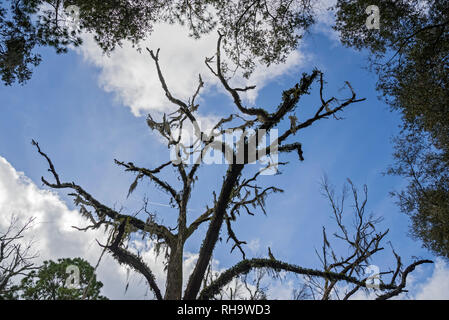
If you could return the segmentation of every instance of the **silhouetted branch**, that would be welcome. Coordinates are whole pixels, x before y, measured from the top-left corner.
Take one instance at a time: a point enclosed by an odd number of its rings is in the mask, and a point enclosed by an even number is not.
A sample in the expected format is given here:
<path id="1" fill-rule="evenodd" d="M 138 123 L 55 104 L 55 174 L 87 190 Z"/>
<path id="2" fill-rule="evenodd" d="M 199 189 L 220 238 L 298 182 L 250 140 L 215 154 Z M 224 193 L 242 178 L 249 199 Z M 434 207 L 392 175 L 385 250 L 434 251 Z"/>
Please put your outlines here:
<path id="1" fill-rule="evenodd" d="M 240 275 L 248 273 L 251 270 L 257 268 L 263 268 L 272 269 L 278 272 L 281 270 L 298 274 L 324 278 L 330 280 L 342 280 L 362 287 L 366 287 L 366 284 L 353 277 L 338 273 L 305 268 L 290 264 L 281 261 L 269 259 L 251 259 L 249 260 L 243 260 L 231 268 L 221 273 L 219 277 L 208 286 L 201 291 L 199 298 L 201 300 L 211 299 L 216 294 L 225 286 L 231 282 L 231 280 Z M 380 289 L 395 289 L 396 287 L 389 285 L 381 285 Z"/>

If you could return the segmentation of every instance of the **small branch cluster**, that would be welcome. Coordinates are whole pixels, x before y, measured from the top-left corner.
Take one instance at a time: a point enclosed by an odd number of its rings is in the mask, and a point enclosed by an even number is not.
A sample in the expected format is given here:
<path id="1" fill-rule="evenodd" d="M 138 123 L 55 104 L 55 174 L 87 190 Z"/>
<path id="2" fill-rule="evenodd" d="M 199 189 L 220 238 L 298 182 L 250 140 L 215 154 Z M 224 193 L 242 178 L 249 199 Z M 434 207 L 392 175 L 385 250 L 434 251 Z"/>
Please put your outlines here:
<path id="1" fill-rule="evenodd" d="M 0 300 L 7 296 L 13 295 L 14 291 L 11 287 L 11 282 L 14 277 L 21 275 L 25 275 L 30 271 L 34 269 L 32 260 L 37 257 L 37 254 L 31 252 L 32 242 L 26 243 L 27 244 L 21 243 L 27 230 L 29 230 L 32 226 L 34 219 L 32 218 L 28 220 L 20 227 L 18 218 L 12 215 L 11 220 L 6 230 L 0 230 Z"/>

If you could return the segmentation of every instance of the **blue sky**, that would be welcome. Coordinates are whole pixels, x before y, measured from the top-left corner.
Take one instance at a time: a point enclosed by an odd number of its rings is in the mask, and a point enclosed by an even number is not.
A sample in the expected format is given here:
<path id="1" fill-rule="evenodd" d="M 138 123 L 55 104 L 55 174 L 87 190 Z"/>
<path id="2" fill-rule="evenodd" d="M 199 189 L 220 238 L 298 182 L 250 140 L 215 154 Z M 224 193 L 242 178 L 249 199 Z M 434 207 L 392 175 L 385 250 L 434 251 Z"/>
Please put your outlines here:
<path id="1" fill-rule="evenodd" d="M 250 256 L 266 256 L 269 245 L 277 258 L 307 267 L 319 266 L 314 250 L 321 247 L 323 225 L 332 230 L 333 222 L 327 200 L 320 193 L 320 181 L 325 173 L 338 192 L 348 177 L 361 189 L 365 183 L 369 190 L 368 211 L 385 218 L 379 228 L 391 230 L 387 238 L 407 263 L 414 256 L 436 258 L 407 235 L 409 218 L 400 212 L 389 192 L 403 187 L 407 184 L 401 178 L 381 175 L 392 162 L 392 145 L 390 140 L 398 131 L 401 118 L 378 99 L 375 89 L 375 75 L 365 70 L 366 55 L 341 46 L 327 34 L 316 31 L 309 34 L 299 49 L 303 57 L 300 63 L 288 67 L 281 77 L 265 80 L 265 85 L 258 93 L 256 104 L 275 107 L 279 102 L 282 90 L 290 87 L 298 80 L 302 72 L 309 72 L 316 66 L 325 73 L 327 94 L 343 96 L 348 93 L 341 90 L 345 81 L 349 81 L 359 97 L 365 97 L 366 101 L 350 106 L 342 115 L 345 119 L 338 121 L 332 119 L 320 121 L 297 135 L 296 140 L 302 143 L 305 161 L 300 163 L 295 155 L 281 155 L 281 161 L 290 161 L 289 165 L 281 169 L 282 175 L 262 177 L 260 183 L 285 189 L 285 193 L 272 195 L 267 202 L 267 217 L 261 213 L 255 216 L 242 215 L 235 225 L 236 235 L 252 244 L 248 251 Z M 136 192 L 127 199 L 127 192 L 134 175 L 125 173 L 113 163 L 114 158 L 151 168 L 169 159 L 169 151 L 147 127 L 144 116 L 137 116 L 132 107 L 117 91 L 117 85 L 108 84 L 109 73 L 84 52 L 71 50 L 67 55 L 57 55 L 50 50 L 42 49 L 43 62 L 35 71 L 31 80 L 25 86 L 0 87 L 1 105 L 0 128 L 0 154 L 17 172 L 22 172 L 40 189 L 45 189 L 40 181 L 42 174 L 49 178 L 46 164 L 31 145 L 31 139 L 36 139 L 53 160 L 63 180 L 75 181 L 105 203 L 131 213 L 138 208 L 145 194 L 152 202 L 166 203 L 166 198 L 148 182 L 141 183 Z M 193 216 L 201 213 L 211 201 L 212 190 L 216 190 L 226 169 L 224 165 L 204 166 L 200 172 L 200 182 L 193 193 L 190 210 Z M 204 114 L 217 114 L 234 110 L 230 98 L 221 92 L 211 88 L 202 97 L 200 111 Z M 218 245 L 214 255 L 221 268 L 228 267 L 240 259 L 238 251 L 230 252 L 231 245 L 224 242 Z M 319 101 L 316 88 L 300 104 L 298 110 L 299 117 L 312 111 Z M 173 223 L 176 211 L 155 204 L 152 208 L 164 222 Z M 206 229 L 206 224 L 198 235 L 186 244 L 186 252 L 197 253 Z M 418 269 L 416 283 L 425 283 L 435 273 L 433 265 Z M 375 262 L 378 266 L 395 265 L 388 245 Z M 120 286 L 107 283 L 109 278 L 104 278 L 105 286 L 112 296 L 122 298 Z M 59 192 L 59 197 L 69 210 L 75 209 L 65 192 Z M 154 73 L 152 62 L 148 55 L 147 63 L 138 67 Z M 130 61 L 123 54 L 121 68 L 125 68 Z M 189 76 L 179 69 L 176 80 Z M 174 173 L 168 170 L 166 174 L 167 179 L 172 179 Z M 64 254 L 64 243 L 60 243 L 60 252 Z M 67 256 L 73 255 L 75 251 L 68 251 Z M 207 55 L 198 50 L 197 55 Z M 160 95 L 155 86 L 154 93 Z M 347 207 L 348 216 L 352 213 Z"/>

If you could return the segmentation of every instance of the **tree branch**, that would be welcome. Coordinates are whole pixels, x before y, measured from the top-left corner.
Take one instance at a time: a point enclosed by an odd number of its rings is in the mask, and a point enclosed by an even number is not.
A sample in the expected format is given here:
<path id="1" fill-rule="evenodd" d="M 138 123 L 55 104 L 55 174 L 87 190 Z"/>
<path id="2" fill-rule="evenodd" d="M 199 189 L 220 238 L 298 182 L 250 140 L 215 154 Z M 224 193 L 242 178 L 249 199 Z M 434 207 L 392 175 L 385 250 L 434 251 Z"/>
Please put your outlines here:
<path id="1" fill-rule="evenodd" d="M 199 298 L 201 300 L 211 299 L 216 294 L 236 277 L 247 273 L 253 269 L 258 268 L 268 268 L 277 271 L 282 270 L 298 274 L 324 278 L 331 280 L 341 280 L 355 284 L 361 287 L 366 287 L 366 284 L 355 278 L 338 273 L 305 268 L 290 264 L 281 261 L 270 259 L 252 259 L 248 260 L 243 260 L 231 268 L 221 273 L 219 277 L 208 286 L 201 291 Z M 381 284 L 380 288 L 384 290 L 387 289 L 395 289 L 395 286 Z"/>

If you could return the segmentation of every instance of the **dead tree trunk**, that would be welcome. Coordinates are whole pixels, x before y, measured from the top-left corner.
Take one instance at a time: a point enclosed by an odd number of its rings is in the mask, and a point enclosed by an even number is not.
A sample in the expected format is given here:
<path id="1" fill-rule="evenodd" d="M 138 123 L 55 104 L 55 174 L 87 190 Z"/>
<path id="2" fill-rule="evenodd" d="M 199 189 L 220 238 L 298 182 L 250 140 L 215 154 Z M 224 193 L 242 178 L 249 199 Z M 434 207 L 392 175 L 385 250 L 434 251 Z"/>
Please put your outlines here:
<path id="1" fill-rule="evenodd" d="M 183 275 L 183 244 L 179 238 L 175 245 L 171 248 L 170 255 L 168 263 L 167 271 L 166 288 L 164 299 L 169 300 L 180 300 L 182 295 Z"/>

